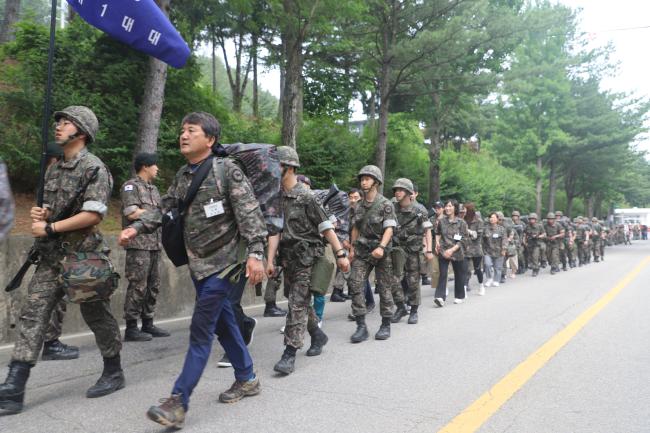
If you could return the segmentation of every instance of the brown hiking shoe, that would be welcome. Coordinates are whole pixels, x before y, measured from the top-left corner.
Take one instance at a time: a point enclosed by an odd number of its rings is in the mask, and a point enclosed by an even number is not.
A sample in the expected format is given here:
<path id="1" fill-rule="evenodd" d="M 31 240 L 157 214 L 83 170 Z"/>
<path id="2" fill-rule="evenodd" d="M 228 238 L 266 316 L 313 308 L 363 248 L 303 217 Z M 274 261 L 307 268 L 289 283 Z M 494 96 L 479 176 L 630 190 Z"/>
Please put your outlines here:
<path id="1" fill-rule="evenodd" d="M 173 394 L 168 398 L 164 398 L 159 401 L 162 404 L 158 406 L 151 406 L 147 412 L 147 417 L 153 421 L 167 427 L 182 428 L 184 423 L 185 415 L 185 411 L 182 403 L 180 394 Z"/>
<path id="2" fill-rule="evenodd" d="M 254 379 L 247 381 L 235 381 L 231 387 L 226 391 L 220 394 L 219 401 L 223 403 L 234 403 L 246 396 L 251 396 L 259 394 L 261 390 L 259 380 L 256 375 Z"/>

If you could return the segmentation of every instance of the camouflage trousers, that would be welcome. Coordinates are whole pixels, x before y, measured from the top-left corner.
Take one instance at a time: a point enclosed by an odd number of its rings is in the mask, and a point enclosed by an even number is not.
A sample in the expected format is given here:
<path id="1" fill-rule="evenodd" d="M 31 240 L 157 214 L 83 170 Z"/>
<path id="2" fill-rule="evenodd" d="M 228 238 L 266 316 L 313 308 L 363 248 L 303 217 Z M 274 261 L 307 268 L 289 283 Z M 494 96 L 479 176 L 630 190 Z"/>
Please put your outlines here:
<path id="1" fill-rule="evenodd" d="M 541 265 L 545 266 L 548 262 L 547 244 L 543 240 L 538 244 L 540 251 L 539 260 L 541 261 Z"/>
<path id="2" fill-rule="evenodd" d="M 529 258 L 528 263 L 528 267 L 534 270 L 539 270 L 540 266 L 541 244 L 535 243 L 528 244 Z"/>
<path id="3" fill-rule="evenodd" d="M 577 246 L 575 242 L 575 241 L 572 243 L 568 243 L 566 249 L 567 258 L 571 264 L 575 265 L 577 261 Z"/>
<path id="4" fill-rule="evenodd" d="M 67 304 L 65 300 L 61 299 L 56 305 L 52 312 L 48 325 L 45 332 L 44 339 L 45 342 L 52 341 L 58 339 L 62 334 L 62 326 L 64 317 L 67 310 Z"/>
<path id="5" fill-rule="evenodd" d="M 604 257 L 604 252 L 606 244 L 606 241 L 603 239 L 601 239 L 600 242 L 600 256 L 602 260 Z"/>
<path id="6" fill-rule="evenodd" d="M 312 266 L 305 266 L 296 261 L 291 263 L 287 262 L 283 263 L 284 271 L 284 284 L 288 291 L 288 313 L 286 317 L 286 324 L 284 332 L 284 344 L 299 349 L 303 346 L 303 343 L 305 331 L 312 332 L 318 327 L 318 318 L 311 304 L 311 278 Z"/>
<path id="7" fill-rule="evenodd" d="M 417 253 L 406 253 L 406 259 L 403 272 L 401 273 L 394 271 L 394 275 L 392 276 L 391 293 L 395 304 L 404 303 L 406 298 L 408 298 L 409 305 L 421 305 L 421 299 L 420 255 Z M 407 293 L 404 293 L 404 287 L 401 285 L 404 280 Z M 401 276 L 396 275 L 401 274 Z"/>
<path id="8" fill-rule="evenodd" d="M 558 241 L 552 241 L 547 243 L 547 260 L 553 268 L 559 268 L 560 262 L 560 249 Z"/>
<path id="9" fill-rule="evenodd" d="M 348 281 L 348 288 L 352 301 L 352 314 L 355 316 L 363 316 L 367 313 L 364 293 L 365 287 L 365 282 L 368 278 L 371 271 L 374 268 L 376 276 L 377 289 L 380 297 L 380 315 L 383 317 L 392 317 L 393 303 L 391 290 L 392 284 L 392 265 L 389 253 L 385 255 L 375 265 L 364 259 L 355 257 L 351 265 L 351 272 Z"/>
<path id="10" fill-rule="evenodd" d="M 264 295 L 264 299 L 265 303 L 276 303 L 277 293 L 281 285 L 282 269 L 280 266 L 276 266 L 273 276 L 267 280 Z"/>
<path id="11" fill-rule="evenodd" d="M 58 281 L 59 268 L 43 262 L 39 264 L 29 284 L 27 297 L 22 307 L 18 324 L 17 338 L 12 356 L 12 360 L 35 364 L 44 341 L 45 333 L 48 327 L 53 311 L 64 295 L 62 287 Z M 119 354 L 122 346 L 120 332 L 117 322 L 111 312 L 109 300 L 104 300 L 79 304 L 81 313 L 85 321 L 95 336 L 96 342 L 103 357 L 113 357 Z"/>
<path id="12" fill-rule="evenodd" d="M 125 275 L 129 283 L 127 289 L 124 306 L 124 320 L 153 319 L 155 312 L 157 299 L 160 287 L 160 251 L 155 251 L 132 249 L 128 249 L 126 253 Z"/>
<path id="13" fill-rule="evenodd" d="M 593 238 L 592 243 L 592 250 L 593 256 L 595 260 L 598 260 L 600 256 L 600 249 L 601 239 L 597 238 Z"/>
<path id="14" fill-rule="evenodd" d="M 589 258 L 589 249 L 588 244 L 585 244 L 585 241 L 576 241 L 577 245 L 577 250 L 579 262 L 580 264 L 584 264 L 588 262 Z"/>

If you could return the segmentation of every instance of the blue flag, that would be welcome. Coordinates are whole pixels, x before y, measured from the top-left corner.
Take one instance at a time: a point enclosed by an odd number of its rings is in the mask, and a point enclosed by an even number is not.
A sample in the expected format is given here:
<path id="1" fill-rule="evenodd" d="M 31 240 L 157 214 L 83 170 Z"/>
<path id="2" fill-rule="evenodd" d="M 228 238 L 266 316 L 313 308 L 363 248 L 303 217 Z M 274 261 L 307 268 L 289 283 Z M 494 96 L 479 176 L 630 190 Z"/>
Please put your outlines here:
<path id="1" fill-rule="evenodd" d="M 190 54 L 190 50 L 187 44 L 176 29 L 153 0 L 67 0 L 69 4 L 84 20 L 118 40 L 138 50 L 154 57 L 178 69 L 184 66 Z"/>

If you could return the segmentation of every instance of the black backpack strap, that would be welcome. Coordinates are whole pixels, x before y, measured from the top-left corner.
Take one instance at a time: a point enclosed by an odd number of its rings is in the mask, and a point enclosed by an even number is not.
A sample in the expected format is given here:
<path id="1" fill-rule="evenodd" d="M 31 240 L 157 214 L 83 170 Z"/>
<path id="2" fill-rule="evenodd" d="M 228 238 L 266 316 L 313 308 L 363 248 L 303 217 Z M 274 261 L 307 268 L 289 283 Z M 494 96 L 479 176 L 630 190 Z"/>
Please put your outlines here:
<path id="1" fill-rule="evenodd" d="M 200 166 L 195 173 L 191 183 L 185 196 L 179 203 L 178 211 L 179 215 L 183 215 L 184 211 L 192 202 L 200 186 L 207 176 L 213 165 L 213 156 L 209 156 Z"/>

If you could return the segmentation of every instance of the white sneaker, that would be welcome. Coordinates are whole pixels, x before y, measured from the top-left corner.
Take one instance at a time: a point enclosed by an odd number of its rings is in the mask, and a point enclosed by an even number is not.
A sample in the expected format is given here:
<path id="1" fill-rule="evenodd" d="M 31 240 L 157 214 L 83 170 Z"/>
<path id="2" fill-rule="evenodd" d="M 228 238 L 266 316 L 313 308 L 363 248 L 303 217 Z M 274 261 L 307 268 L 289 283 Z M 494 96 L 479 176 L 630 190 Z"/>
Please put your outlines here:
<path id="1" fill-rule="evenodd" d="M 435 297 L 434 302 L 437 307 L 443 307 L 445 303 L 444 299 L 442 298 L 436 298 Z"/>
<path id="2" fill-rule="evenodd" d="M 480 296 L 484 296 L 485 294 L 485 288 L 484 284 L 481 284 L 478 291 L 478 295 Z"/>
<path id="3" fill-rule="evenodd" d="M 496 281 L 492 283 L 492 286 L 495 287 L 499 287 L 500 283 L 497 281 Z"/>
<path id="4" fill-rule="evenodd" d="M 457 298 L 454 300 L 454 304 L 460 304 L 464 303 L 464 301 L 466 300 Z"/>
<path id="5" fill-rule="evenodd" d="M 488 279 L 488 280 L 485 284 L 484 286 L 487 287 L 491 287 L 493 283 L 493 280 L 492 279 Z"/>
<path id="6" fill-rule="evenodd" d="M 284 334 L 285 328 L 285 326 L 282 326 L 280 329 L 280 333 L 283 334 Z"/>
<path id="7" fill-rule="evenodd" d="M 318 328 L 322 328 L 322 323 L 323 323 L 321 319 L 318 323 Z"/>

